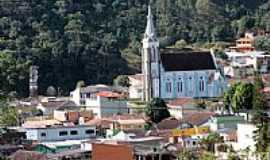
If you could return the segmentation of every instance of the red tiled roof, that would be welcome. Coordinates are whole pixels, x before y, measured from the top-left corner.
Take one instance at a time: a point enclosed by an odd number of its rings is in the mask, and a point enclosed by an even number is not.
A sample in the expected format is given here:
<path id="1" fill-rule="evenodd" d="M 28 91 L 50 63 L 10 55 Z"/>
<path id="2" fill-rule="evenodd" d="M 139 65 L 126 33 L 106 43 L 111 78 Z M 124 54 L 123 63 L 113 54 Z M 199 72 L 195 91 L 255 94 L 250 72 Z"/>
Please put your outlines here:
<path id="1" fill-rule="evenodd" d="M 96 95 L 101 97 L 110 98 L 118 98 L 122 97 L 119 93 L 107 91 L 102 91 L 96 94 Z"/>
<path id="2" fill-rule="evenodd" d="M 180 98 L 178 99 L 174 99 L 176 100 L 169 101 L 168 105 L 173 106 L 182 106 L 187 103 L 191 101 L 193 99 L 189 98 Z"/>
<path id="3" fill-rule="evenodd" d="M 47 156 L 38 152 L 32 151 L 18 150 L 20 151 L 15 152 L 10 158 L 13 160 L 29 160 L 27 159 L 31 160 L 29 159 L 34 160 L 46 160 L 49 158 L 45 157 Z"/>
<path id="4" fill-rule="evenodd" d="M 91 120 L 86 122 L 85 124 L 87 125 L 91 125 L 100 126 L 104 128 L 109 128 L 111 123 L 113 123 L 111 121 L 102 119 L 93 119 Z"/>
<path id="5" fill-rule="evenodd" d="M 217 113 L 211 112 L 197 112 L 192 114 L 191 114 L 186 117 L 184 117 L 184 121 L 185 121 L 193 125 L 197 126 L 201 125 L 206 122 L 213 116 Z"/>

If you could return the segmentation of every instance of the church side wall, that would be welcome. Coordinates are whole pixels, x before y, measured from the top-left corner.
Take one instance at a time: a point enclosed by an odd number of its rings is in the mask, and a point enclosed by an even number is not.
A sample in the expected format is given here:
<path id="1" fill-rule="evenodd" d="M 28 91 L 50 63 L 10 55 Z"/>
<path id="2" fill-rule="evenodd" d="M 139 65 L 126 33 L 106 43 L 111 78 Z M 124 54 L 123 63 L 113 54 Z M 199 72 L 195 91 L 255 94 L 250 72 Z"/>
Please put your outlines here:
<path id="1" fill-rule="evenodd" d="M 161 98 L 169 99 L 176 98 L 190 97 L 195 98 L 204 97 L 208 98 L 209 97 L 216 97 L 220 96 L 223 92 L 222 82 L 214 80 L 214 78 L 216 70 L 210 70 L 188 71 L 182 71 L 166 72 L 162 68 L 161 75 Z"/>

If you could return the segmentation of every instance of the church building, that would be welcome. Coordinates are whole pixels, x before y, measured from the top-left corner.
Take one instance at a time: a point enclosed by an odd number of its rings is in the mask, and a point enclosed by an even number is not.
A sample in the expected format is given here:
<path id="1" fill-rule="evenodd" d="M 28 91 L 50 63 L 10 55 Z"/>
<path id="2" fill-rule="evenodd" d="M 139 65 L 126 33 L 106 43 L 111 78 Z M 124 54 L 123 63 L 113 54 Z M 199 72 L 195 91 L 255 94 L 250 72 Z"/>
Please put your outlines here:
<path id="1" fill-rule="evenodd" d="M 150 5 L 148 11 L 147 24 L 143 40 L 142 59 L 143 88 L 143 100 L 148 101 L 152 98 L 157 97 L 165 99 L 171 99 L 187 97 L 196 98 L 209 98 L 222 96 L 225 88 L 226 88 L 226 82 L 225 78 L 221 73 L 218 67 L 213 53 L 200 51 L 198 52 L 175 49 L 159 49 L 159 41 L 156 34 L 154 26 L 153 18 Z"/>

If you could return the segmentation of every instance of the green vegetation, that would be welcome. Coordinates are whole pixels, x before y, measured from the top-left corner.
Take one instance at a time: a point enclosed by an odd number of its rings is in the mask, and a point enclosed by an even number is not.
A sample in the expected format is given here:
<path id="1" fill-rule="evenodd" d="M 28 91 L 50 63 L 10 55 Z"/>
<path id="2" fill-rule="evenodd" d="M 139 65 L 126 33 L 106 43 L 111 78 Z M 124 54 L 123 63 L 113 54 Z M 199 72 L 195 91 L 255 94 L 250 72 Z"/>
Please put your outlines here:
<path id="1" fill-rule="evenodd" d="M 165 101 L 159 98 L 153 98 L 147 105 L 145 109 L 146 116 L 147 115 L 150 119 L 152 124 L 152 122 L 154 123 L 158 123 L 164 119 L 170 117 L 170 113 L 169 112 L 166 104 Z"/>
<path id="2" fill-rule="evenodd" d="M 31 64 L 38 65 L 40 74 L 39 83 L 39 90 L 41 94 L 45 94 L 48 87 L 53 86 L 58 89 L 59 88 L 65 94 L 76 87 L 76 81 L 83 80 L 88 84 L 94 84 L 99 83 L 112 84 L 113 80 L 117 75 L 133 73 L 139 70 L 140 66 L 140 42 L 142 38 L 146 23 L 147 8 L 148 0 L 79 0 L 81 1 L 69 0 L 29 1 L 28 0 L 12 1 L 0 1 L 0 89 L 6 94 L 14 92 L 16 96 L 28 96 L 28 69 Z M 222 41 L 230 41 L 237 37 L 241 36 L 245 31 L 250 29 L 259 28 L 269 31 L 270 25 L 268 20 L 270 7 L 269 0 L 256 1 L 252 0 L 238 1 L 216 0 L 154 0 L 152 6 L 154 15 L 155 15 L 158 37 L 160 37 L 161 47 L 171 46 L 175 44 L 180 48 L 191 43 L 214 43 Z"/>
<path id="3" fill-rule="evenodd" d="M 223 140 L 221 136 L 217 133 L 210 133 L 209 135 L 201 140 L 201 144 L 205 151 L 215 153 L 215 146 L 218 142 L 219 143 L 223 142 Z"/>
<path id="4" fill-rule="evenodd" d="M 120 76 L 116 76 L 118 77 L 114 79 L 114 84 L 115 86 L 128 87 L 130 86 L 130 84 L 128 76 L 124 75 L 118 75 Z"/>
<path id="5" fill-rule="evenodd" d="M 225 107 L 229 112 L 232 108 L 232 110 L 234 113 L 239 113 L 240 110 L 251 110 L 253 105 L 253 84 L 249 83 L 241 83 L 241 82 L 233 85 L 225 92 L 224 97 L 224 103 Z"/>
<path id="6" fill-rule="evenodd" d="M 0 101 L 0 126 L 14 126 L 18 125 L 19 121 L 19 115 L 15 107 L 9 106 L 5 99 L 1 100 Z"/>
<path id="7" fill-rule="evenodd" d="M 263 158 L 261 159 L 265 159 L 267 155 L 265 154 L 269 151 L 270 145 L 270 121 L 269 117 L 267 113 L 267 107 L 265 98 L 262 92 L 262 90 L 264 87 L 261 77 L 259 74 L 256 74 L 254 80 L 254 90 L 253 103 L 253 107 L 255 111 L 252 121 L 256 126 L 257 129 L 255 130 L 253 139 L 254 138 L 256 142 L 256 152 Z"/>

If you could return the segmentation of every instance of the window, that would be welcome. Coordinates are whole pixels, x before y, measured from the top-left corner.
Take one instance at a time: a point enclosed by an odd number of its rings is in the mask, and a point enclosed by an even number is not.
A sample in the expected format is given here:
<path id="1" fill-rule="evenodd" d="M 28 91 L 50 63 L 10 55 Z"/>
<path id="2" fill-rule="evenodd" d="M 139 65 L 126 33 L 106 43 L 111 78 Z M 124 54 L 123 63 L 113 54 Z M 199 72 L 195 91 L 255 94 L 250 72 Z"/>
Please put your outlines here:
<path id="1" fill-rule="evenodd" d="M 96 132 L 92 129 L 89 129 L 85 131 L 85 134 L 94 134 Z"/>
<path id="2" fill-rule="evenodd" d="M 199 84 L 199 91 L 202 92 L 205 90 L 205 86 L 204 82 L 203 77 L 200 77 Z"/>
<path id="3" fill-rule="evenodd" d="M 70 135 L 78 135 L 78 131 L 76 130 L 72 130 L 70 133 Z"/>
<path id="4" fill-rule="evenodd" d="M 183 91 L 183 82 L 181 78 L 179 78 L 179 81 L 177 83 L 177 90 L 179 93 Z"/>
<path id="5" fill-rule="evenodd" d="M 42 132 L 41 135 L 41 137 L 46 137 L 46 133 L 44 132 Z"/>
<path id="6" fill-rule="evenodd" d="M 59 136 L 64 136 L 68 135 L 68 132 L 66 131 L 60 131 L 59 134 Z"/>
<path id="7" fill-rule="evenodd" d="M 166 91 L 167 93 L 171 93 L 171 82 L 167 82 L 166 85 Z"/>
<path id="8" fill-rule="evenodd" d="M 192 91 L 193 89 L 192 77 L 189 77 L 188 85 L 189 91 Z"/>
<path id="9" fill-rule="evenodd" d="M 155 62 L 156 60 L 156 54 L 154 46 L 150 52 L 151 56 L 151 62 Z M 152 51 L 152 52 L 151 53 L 151 51 Z"/>

